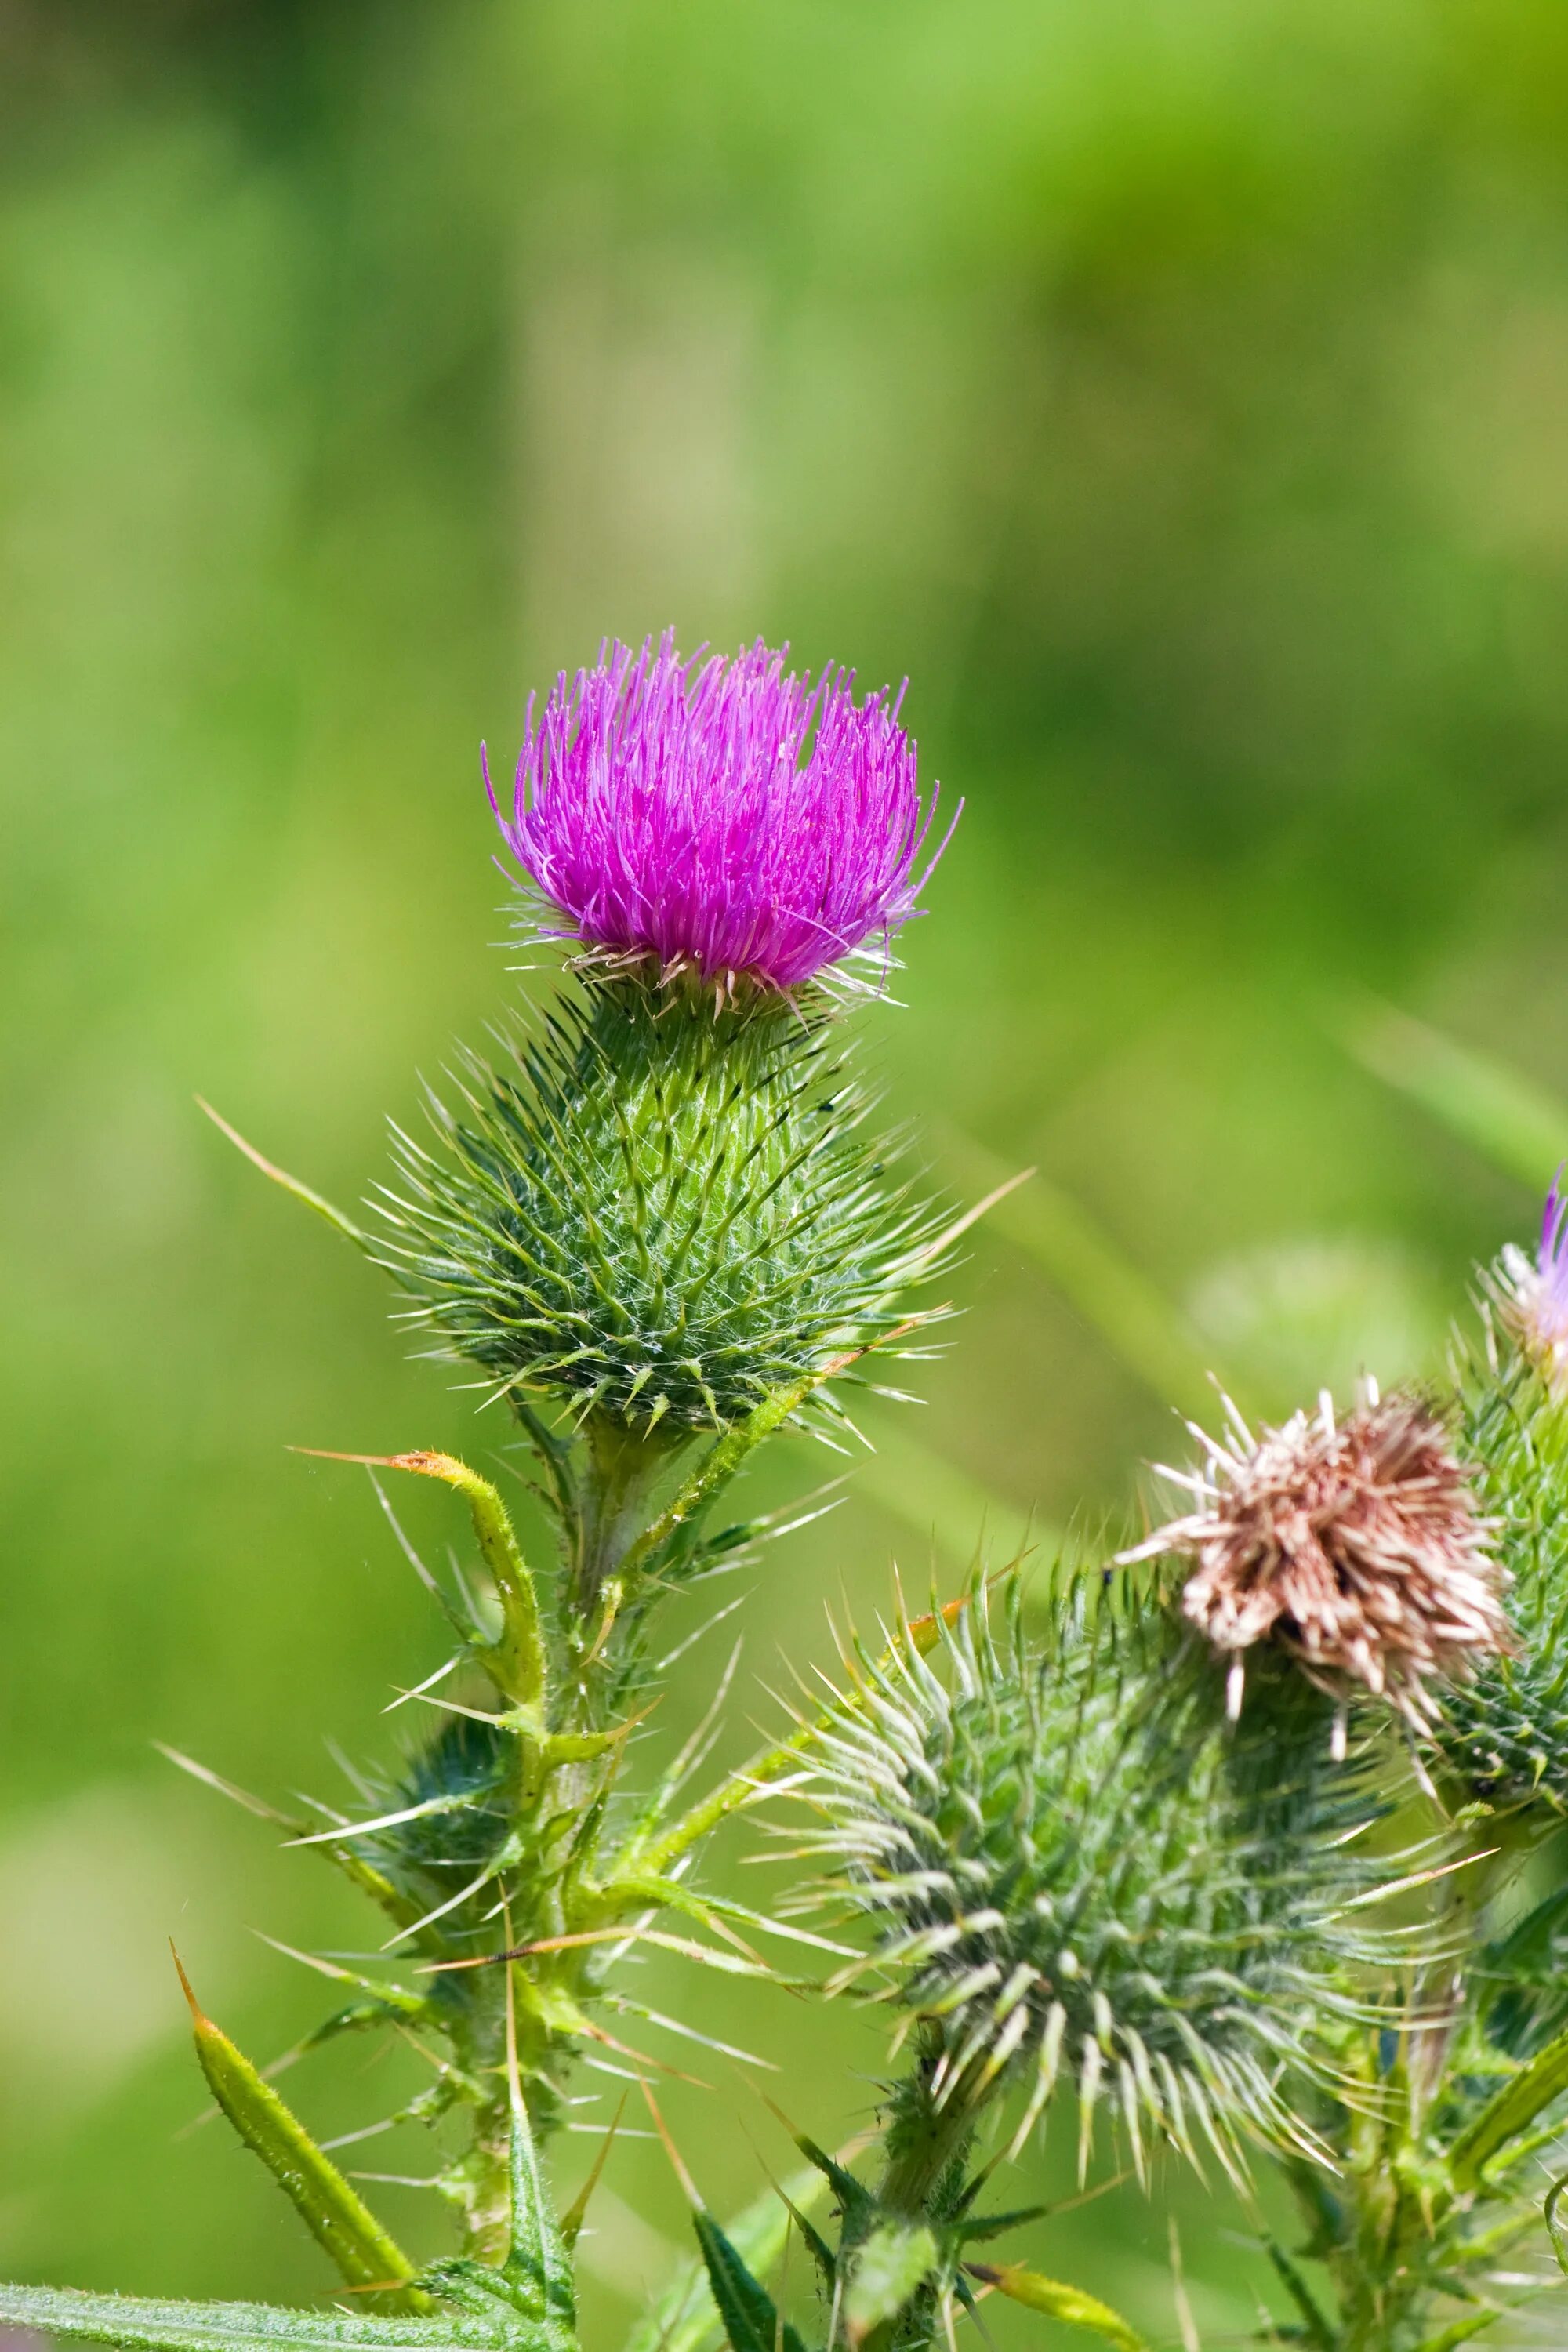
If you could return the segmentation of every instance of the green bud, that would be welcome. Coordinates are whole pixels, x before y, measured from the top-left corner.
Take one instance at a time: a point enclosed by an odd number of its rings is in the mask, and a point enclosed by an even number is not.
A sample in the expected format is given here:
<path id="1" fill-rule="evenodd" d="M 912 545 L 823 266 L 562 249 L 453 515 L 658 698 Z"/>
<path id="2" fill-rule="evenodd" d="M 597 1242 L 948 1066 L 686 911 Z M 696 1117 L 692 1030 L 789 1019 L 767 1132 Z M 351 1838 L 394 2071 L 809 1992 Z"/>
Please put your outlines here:
<path id="1" fill-rule="evenodd" d="M 1568 1813 L 1568 1407 L 1542 1360 L 1489 1319 L 1485 1339 L 1463 1370 L 1460 1443 L 1483 1513 L 1491 1525 L 1491 1548 L 1508 1577 L 1503 1603 L 1517 1639 L 1511 1654 L 1480 1658 L 1471 1675 L 1447 1689 L 1433 1743 L 1441 1762 L 1458 1780 L 1466 1797 L 1505 1809 L 1528 1808 L 1551 1818 Z"/>
<path id="2" fill-rule="evenodd" d="M 436 1150 L 395 1134 L 399 1187 L 387 1195 L 377 1254 L 416 1301 L 414 1318 L 446 1354 L 471 1361 L 502 1391 L 541 1391 L 640 1432 L 726 1428 L 818 1367 L 836 1349 L 872 1339 L 900 1319 L 894 1296 L 912 1273 L 931 1228 L 884 1175 L 885 1149 L 862 1135 L 868 1103 L 846 1080 L 836 1025 L 782 1000 L 755 998 L 740 1006 L 624 982 L 592 985 L 551 1014 L 541 1038 L 513 1042 L 497 1070 L 470 1060 L 459 1074 L 460 1108 L 435 1105 Z"/>
<path id="3" fill-rule="evenodd" d="M 1147 2125 L 1194 2158 L 1202 2137 L 1236 2170 L 1241 2133 L 1300 2145 L 1309 2136 L 1289 2106 L 1289 2075 L 1320 2073 L 1325 2042 L 1352 2010 L 1352 1950 L 1334 1915 L 1378 1884 L 1383 1866 L 1345 1841 L 1381 1811 L 1361 1754 L 1338 1758 L 1333 1703 L 1283 1664 L 1263 1663 L 1237 1725 L 1226 1721 L 1223 1674 L 1158 1611 L 1079 1590 L 1053 1607 L 1044 1650 L 1026 1650 L 1016 1617 L 999 1639 L 973 1608 L 946 1639 L 943 1675 L 905 1647 L 865 1668 L 822 1742 L 810 1797 L 830 1818 L 818 1847 L 841 1865 L 836 1891 L 875 1931 L 870 1957 L 918 2024 L 935 2099 L 971 2108 L 1015 2081 L 1028 2090 L 1017 2146 L 1061 2078 L 1076 2078 L 1084 2144 L 1101 2099 L 1120 2115 L 1140 2169 Z"/>

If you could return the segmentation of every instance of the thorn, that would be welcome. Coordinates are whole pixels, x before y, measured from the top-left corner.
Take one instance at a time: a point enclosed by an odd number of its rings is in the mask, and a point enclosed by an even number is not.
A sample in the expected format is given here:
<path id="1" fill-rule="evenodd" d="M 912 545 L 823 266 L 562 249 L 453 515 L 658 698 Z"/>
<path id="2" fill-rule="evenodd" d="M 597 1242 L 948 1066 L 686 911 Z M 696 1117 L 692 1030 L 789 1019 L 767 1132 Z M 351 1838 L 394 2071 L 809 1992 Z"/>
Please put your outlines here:
<path id="1" fill-rule="evenodd" d="M 790 2138 L 798 2147 L 801 2144 L 803 2136 L 798 2128 L 772 2097 L 759 2087 L 757 2095 L 786 2132 Z"/>
<path id="2" fill-rule="evenodd" d="M 706 2210 L 699 2191 L 672 2139 L 650 2085 L 644 2077 L 638 2076 L 638 2084 L 673 2170 L 694 2211 L 701 2212 Z"/>
<path id="3" fill-rule="evenodd" d="M 569 2246 L 580 2232 L 593 2194 L 600 2179 L 623 2120 L 628 2093 L 623 2093 L 615 2115 L 600 2146 L 586 2179 L 571 2206 L 562 2217 L 561 2230 Z"/>
<path id="4" fill-rule="evenodd" d="M 199 1094 L 194 1097 L 199 1108 L 226 1138 L 258 1171 L 315 1212 L 362 1249 L 367 1246 L 365 1236 L 353 1222 L 324 1197 L 269 1160 L 206 1102 Z"/>
<path id="5" fill-rule="evenodd" d="M 180 1984 L 189 2008 L 194 2026 L 197 2032 L 216 2030 L 199 2005 L 178 1952 L 171 1937 L 170 1949 Z"/>
<path id="6" fill-rule="evenodd" d="M 514 2120 L 526 2116 L 522 2095 L 517 2047 L 515 1990 L 512 1969 L 509 1963 L 505 1971 L 506 2010 L 506 2065 L 510 2110 Z M 509 1906 L 502 1913 L 509 1943 L 512 1937 Z"/>
<path id="7" fill-rule="evenodd" d="M 452 1458 L 426 1450 L 417 1450 L 392 1456 L 292 1445 L 285 1449 L 306 1457 L 337 1461 L 370 1467 L 391 1467 L 431 1474 L 431 1465 L 437 1463 L 446 1464 Z"/>

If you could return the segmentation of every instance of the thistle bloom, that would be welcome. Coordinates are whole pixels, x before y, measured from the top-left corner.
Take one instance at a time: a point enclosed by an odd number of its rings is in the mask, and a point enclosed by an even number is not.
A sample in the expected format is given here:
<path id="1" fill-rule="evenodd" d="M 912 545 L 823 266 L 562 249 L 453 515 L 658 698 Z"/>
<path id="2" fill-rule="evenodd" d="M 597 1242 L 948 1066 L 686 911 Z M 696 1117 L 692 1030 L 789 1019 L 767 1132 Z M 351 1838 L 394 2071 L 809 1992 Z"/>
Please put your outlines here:
<path id="1" fill-rule="evenodd" d="M 609 963 L 656 960 L 666 979 L 689 971 L 728 992 L 742 975 L 779 991 L 798 987 L 845 959 L 868 953 L 885 974 L 892 934 L 910 916 L 944 841 L 917 875 L 936 811 L 936 793 L 921 804 L 914 744 L 897 722 L 901 698 L 874 693 L 857 705 L 851 674 L 826 667 L 814 682 L 784 670 L 784 655 L 759 643 L 729 660 L 701 653 L 683 662 L 668 633 L 655 648 L 612 646 L 594 669 L 559 677 L 539 717 L 531 699 L 510 817 L 488 791 L 506 840 L 544 901 L 539 927 L 543 937 L 574 940 Z"/>
<path id="2" fill-rule="evenodd" d="M 1341 1423 L 1325 1391 L 1315 1416 L 1299 1412 L 1281 1427 L 1253 1436 L 1231 1405 L 1226 1444 L 1194 1428 L 1208 1459 L 1203 1470 L 1189 1474 L 1162 1468 L 1160 1475 L 1190 1491 L 1197 1506 L 1122 1556 L 1127 1560 L 1174 1554 L 1197 1562 L 1183 1593 L 1183 1612 L 1219 1652 L 1233 1655 L 1232 1710 L 1240 1707 L 1242 1653 L 1268 1638 L 1300 1660 L 1316 1680 L 1357 1682 L 1419 1720 L 1430 1712 L 1425 1677 L 1458 1675 L 1479 1654 L 1504 1652 L 1512 1644 L 1484 1522 L 1442 1427 L 1417 1402 L 1395 1396 L 1382 1402 L 1372 1389 Z"/>
<path id="3" fill-rule="evenodd" d="M 1539 1244 L 1533 1260 L 1512 1244 L 1503 1250 L 1500 1289 L 1503 1307 L 1527 1351 L 1538 1360 L 1544 1376 L 1554 1390 L 1568 1388 L 1568 1198 L 1563 1192 L 1561 1168 L 1545 1198 Z"/>

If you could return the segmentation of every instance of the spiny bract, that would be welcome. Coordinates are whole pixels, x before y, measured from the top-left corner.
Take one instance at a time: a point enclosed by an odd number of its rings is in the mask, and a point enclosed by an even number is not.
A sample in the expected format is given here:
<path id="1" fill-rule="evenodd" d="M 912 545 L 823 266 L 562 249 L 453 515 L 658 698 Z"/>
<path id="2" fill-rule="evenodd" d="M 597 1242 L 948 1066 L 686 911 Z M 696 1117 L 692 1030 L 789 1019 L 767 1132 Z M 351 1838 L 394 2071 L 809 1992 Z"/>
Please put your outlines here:
<path id="1" fill-rule="evenodd" d="M 1358 1761 L 1333 1762 L 1332 1704 L 1284 1665 L 1268 1664 L 1256 1681 L 1239 1726 L 1225 1723 L 1221 1677 L 1194 1640 L 1163 1619 L 1141 1629 L 1114 1597 L 1074 1594 L 1054 1605 L 1046 1648 L 1029 1654 L 1015 1622 L 998 1640 L 973 1608 L 947 1641 L 945 1678 L 904 1644 L 865 1670 L 820 1744 L 809 1795 L 829 1816 L 816 1845 L 842 1866 L 835 1887 L 878 1931 L 869 1962 L 895 1974 L 902 2005 L 941 2040 L 937 2095 L 974 2103 L 1006 2078 L 1028 2084 L 1018 2147 L 1065 2071 L 1077 2075 L 1085 2160 L 1095 2104 L 1104 2095 L 1121 2116 L 1140 2168 L 1145 2121 L 1194 2160 L 1200 2134 L 1234 2174 L 1239 2169 L 1238 2124 L 1270 2140 L 1309 2144 L 1286 2077 L 1318 2073 L 1326 2037 L 1350 2009 L 1352 1948 L 1331 1925 L 1336 1906 L 1376 1883 L 1378 1869 L 1343 1843 L 1379 1811 Z"/>
<path id="2" fill-rule="evenodd" d="M 1534 1805 L 1568 1814 L 1568 1402 L 1558 1393 L 1546 1364 L 1530 1349 L 1519 1346 L 1489 1318 L 1483 1343 L 1464 1370 L 1461 1444 L 1475 1470 L 1479 1503 L 1491 1524 L 1493 1550 L 1509 1577 L 1503 1603 L 1517 1636 L 1516 1654 L 1484 1659 L 1468 1679 L 1447 1691 L 1433 1740 L 1444 1763 L 1460 1778 L 1468 1794 L 1503 1807 Z"/>
<path id="3" fill-rule="evenodd" d="M 542 1039 L 511 1044 L 509 1063 L 493 1071 L 474 1061 L 460 1075 L 462 1110 L 436 1106 L 437 1151 L 395 1129 L 401 1189 L 386 1194 L 378 1255 L 417 1301 L 414 1318 L 507 1390 L 542 1390 L 637 1428 L 720 1428 L 742 1419 L 766 1396 L 815 1373 L 836 1350 L 883 1334 L 900 1317 L 894 1296 L 920 1261 L 931 1226 L 883 1177 L 882 1150 L 859 1132 L 868 1105 L 846 1082 L 833 1025 L 787 1004 L 726 1004 L 625 981 L 593 984 L 552 1015 Z"/>

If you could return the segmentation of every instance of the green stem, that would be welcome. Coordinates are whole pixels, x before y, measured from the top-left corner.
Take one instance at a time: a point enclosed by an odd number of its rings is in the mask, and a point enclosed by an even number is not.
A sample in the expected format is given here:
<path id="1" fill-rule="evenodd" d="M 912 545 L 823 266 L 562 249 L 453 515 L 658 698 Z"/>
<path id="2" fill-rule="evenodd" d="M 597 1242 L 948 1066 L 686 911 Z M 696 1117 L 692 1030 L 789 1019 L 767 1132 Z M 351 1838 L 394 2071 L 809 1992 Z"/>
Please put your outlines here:
<path id="1" fill-rule="evenodd" d="M 576 1486 L 574 1518 L 569 1532 L 566 1606 L 569 1621 L 589 1666 L 604 1653 L 593 1651 L 612 1580 L 620 1577 L 643 1546 L 652 1493 L 685 1437 L 637 1433 L 605 1415 L 590 1415 L 584 1433 L 588 1460 Z"/>
<path id="2" fill-rule="evenodd" d="M 894 2093 L 886 2135 L 887 2166 L 880 2191 L 881 2208 L 905 2218 L 939 2221 L 948 2218 L 940 2193 L 956 2166 L 960 2166 L 975 2131 L 973 2113 L 959 2095 L 940 2105 L 931 2087 L 941 2054 L 940 2043 L 928 2031 L 912 2073 Z"/>

